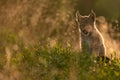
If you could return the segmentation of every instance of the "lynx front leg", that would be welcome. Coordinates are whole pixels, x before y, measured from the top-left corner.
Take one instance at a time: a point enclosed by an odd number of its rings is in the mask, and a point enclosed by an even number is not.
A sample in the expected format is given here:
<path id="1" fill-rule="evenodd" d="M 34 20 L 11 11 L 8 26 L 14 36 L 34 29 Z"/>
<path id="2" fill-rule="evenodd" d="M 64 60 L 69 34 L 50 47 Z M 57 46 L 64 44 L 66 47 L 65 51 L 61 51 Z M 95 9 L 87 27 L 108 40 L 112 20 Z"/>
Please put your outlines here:
<path id="1" fill-rule="evenodd" d="M 95 41 L 92 45 L 92 53 L 93 57 L 95 57 L 99 56 L 99 44 L 96 42 Z"/>

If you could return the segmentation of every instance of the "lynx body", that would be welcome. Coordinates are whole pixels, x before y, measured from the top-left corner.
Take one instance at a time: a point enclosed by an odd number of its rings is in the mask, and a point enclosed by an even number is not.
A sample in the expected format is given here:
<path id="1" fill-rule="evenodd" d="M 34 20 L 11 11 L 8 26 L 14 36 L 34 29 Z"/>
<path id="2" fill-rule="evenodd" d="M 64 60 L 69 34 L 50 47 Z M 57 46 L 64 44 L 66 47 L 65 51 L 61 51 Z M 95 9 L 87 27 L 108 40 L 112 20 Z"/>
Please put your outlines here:
<path id="1" fill-rule="evenodd" d="M 104 39 L 102 35 L 99 31 L 96 26 L 96 22 L 95 24 L 96 20 L 96 16 L 94 12 L 92 10 L 91 12 L 88 16 L 84 16 L 80 15 L 80 14 L 77 10 L 76 15 L 76 19 L 78 26 L 79 31 L 79 35 L 80 41 L 79 39 L 80 43 L 80 50 L 84 53 L 86 51 L 87 51 L 93 55 L 94 56 L 104 56 L 106 54 L 106 50 L 104 42 Z"/>

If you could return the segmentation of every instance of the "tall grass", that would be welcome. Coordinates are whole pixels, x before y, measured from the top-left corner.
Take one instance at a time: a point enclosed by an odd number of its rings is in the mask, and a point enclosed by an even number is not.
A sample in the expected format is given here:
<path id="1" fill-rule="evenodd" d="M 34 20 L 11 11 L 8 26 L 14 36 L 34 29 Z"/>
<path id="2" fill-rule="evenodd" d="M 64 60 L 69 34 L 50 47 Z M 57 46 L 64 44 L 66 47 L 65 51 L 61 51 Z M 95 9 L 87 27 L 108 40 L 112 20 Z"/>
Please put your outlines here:
<path id="1" fill-rule="evenodd" d="M 58 46 L 56 47 L 52 47 L 54 48 L 48 47 L 49 48 L 38 47 L 34 49 L 31 51 L 30 49 L 24 48 L 23 53 L 20 53 L 16 54 L 16 56 L 12 58 L 11 63 L 11 65 L 16 67 L 16 68 L 19 72 L 19 80 L 39 80 L 89 80 L 119 80 L 120 78 L 120 62 L 117 60 L 113 60 L 109 62 L 111 63 L 106 63 L 101 61 L 97 62 L 95 59 L 91 59 L 91 58 L 90 54 L 86 52 L 87 53 L 82 53 L 71 51 L 71 49 L 69 48 L 63 48 Z"/>
<path id="2" fill-rule="evenodd" d="M 81 15 L 86 10 L 85 13 L 90 11 L 88 9 L 83 9 L 82 1 L 78 0 L 68 0 L 70 1 L 64 0 L 11 0 L 1 0 L 0 3 L 0 80 L 89 80 L 87 79 L 94 80 L 102 80 L 106 79 L 111 80 L 119 80 L 120 73 L 120 64 L 119 60 L 114 60 L 110 62 L 112 63 L 107 64 L 103 62 L 100 61 L 99 63 L 92 59 L 91 58 L 90 54 L 86 51 L 85 53 L 81 53 L 77 52 L 79 44 L 77 43 L 79 42 L 78 31 L 77 26 L 75 22 L 75 14 L 76 10 L 82 10 Z M 62 47 L 58 45 L 55 45 L 58 43 L 62 44 Z M 72 48 L 71 50 L 71 45 L 73 49 L 74 47 L 74 52 Z M 115 27 L 117 24 L 119 23 L 115 23 Z M 66 46 L 70 46 L 68 47 L 66 49 Z M 46 44 L 51 43 L 48 45 Z M 86 0 L 85 3 L 86 5 Z"/>
<path id="3" fill-rule="evenodd" d="M 119 80 L 120 78 L 120 61 L 118 60 L 112 60 L 108 63 L 106 63 L 102 61 L 98 61 L 95 59 L 91 58 L 91 56 L 87 51 L 84 53 L 77 52 L 72 50 L 70 44 L 69 47 L 63 47 L 59 45 L 55 44 L 54 45 L 54 46 L 49 45 L 44 47 L 44 46 L 39 45 L 33 46 L 27 45 L 20 39 L 19 41 L 19 37 L 16 36 L 13 32 L 9 31 L 1 31 L 1 35 L 2 39 L 0 39 L 2 41 L 2 45 L 0 51 L 1 52 L 0 57 L 0 79 L 3 80 L 46 80 L 89 80 Z"/>

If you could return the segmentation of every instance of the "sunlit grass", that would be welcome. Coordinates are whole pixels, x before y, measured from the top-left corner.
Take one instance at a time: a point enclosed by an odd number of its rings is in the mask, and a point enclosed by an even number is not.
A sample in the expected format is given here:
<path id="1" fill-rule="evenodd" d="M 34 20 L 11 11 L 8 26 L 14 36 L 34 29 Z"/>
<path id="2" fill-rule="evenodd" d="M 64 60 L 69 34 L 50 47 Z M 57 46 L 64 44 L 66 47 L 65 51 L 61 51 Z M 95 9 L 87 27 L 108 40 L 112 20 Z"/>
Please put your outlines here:
<path id="1" fill-rule="evenodd" d="M 19 37 L 12 32 L 8 31 L 9 32 L 4 31 L 2 32 L 1 30 L 1 35 L 2 39 L 0 39 L 3 43 L 1 44 L 4 45 L 0 47 L 0 53 L 1 51 L 0 58 L 0 72 L 5 78 L 8 77 L 8 78 L 11 77 L 16 78 L 19 80 L 35 80 L 33 79 L 40 80 L 88 80 L 86 79 L 93 80 L 106 80 L 104 79 L 111 80 L 119 80 L 120 73 L 120 61 L 116 59 L 114 60 L 115 59 L 109 60 L 111 61 L 107 63 L 101 60 L 97 61 L 97 60 L 92 58 L 90 54 L 86 51 L 83 53 L 78 52 L 72 49 L 70 48 L 72 48 L 71 44 L 68 43 L 68 47 L 64 47 L 56 42 L 56 40 L 51 41 L 51 40 L 48 40 L 48 42 L 50 41 L 50 43 L 48 45 L 44 46 L 39 45 L 39 44 L 35 46 L 32 45 L 32 46 L 24 44 L 24 42 L 19 40 Z"/>
<path id="2" fill-rule="evenodd" d="M 79 46 L 78 42 L 79 38 L 77 26 L 75 22 L 75 14 L 76 10 L 82 10 L 81 13 L 86 13 L 90 10 L 88 9 L 84 12 L 84 8 L 89 8 L 88 7 L 81 5 L 80 6 L 81 2 L 80 0 L 50 0 L 52 1 L 44 0 L 11 0 L 13 1 L 7 0 L 1 0 L 0 5 L 1 6 L 0 13 L 0 80 L 89 80 L 120 80 L 119 75 L 120 77 L 120 61 L 112 59 L 110 63 L 106 63 L 101 60 L 97 62 L 96 60 L 91 58 L 91 56 L 87 51 L 85 48 L 85 53 L 81 53 L 77 51 Z M 114 23 L 115 28 L 119 31 L 118 24 L 119 23 Z M 99 11 L 96 6 L 96 11 L 95 9 L 96 14 L 98 14 L 97 9 Z M 120 37 L 115 34 L 116 38 Z M 117 14 L 115 13 L 111 9 L 112 13 Z M 103 14 L 104 9 L 101 13 Z M 61 46 L 59 45 L 57 44 L 61 44 Z M 84 4 L 86 4 L 86 1 L 85 2 Z M 109 16 L 108 14 L 106 17 Z M 113 16 L 116 17 L 118 16 Z M 113 45 L 112 46 L 114 49 Z"/>
<path id="3" fill-rule="evenodd" d="M 107 63 L 102 60 L 97 61 L 97 59 L 92 58 L 90 54 L 86 51 L 83 53 L 78 52 L 72 49 L 70 48 L 72 48 L 71 44 L 68 43 L 67 47 L 63 47 L 62 45 L 58 45 L 56 41 L 50 41 L 51 43 L 45 46 L 38 45 L 34 46 L 29 46 L 25 44 L 23 43 L 25 42 L 19 41 L 19 39 L 15 34 L 11 32 L 3 32 L 3 34 L 1 34 L 2 40 L 4 46 L 1 46 L 0 65 L 1 74 L 3 74 L 5 78 L 6 77 L 11 77 L 16 78 L 19 80 L 35 80 L 33 79 L 40 80 L 82 80 L 88 80 L 86 79 L 93 80 L 119 80 L 120 73 L 120 61 L 116 59 L 111 60 Z M 54 43 L 54 45 L 51 44 Z M 18 73 L 17 74 L 17 75 L 14 74 Z M 5 45 L 8 44 L 10 45 Z"/>

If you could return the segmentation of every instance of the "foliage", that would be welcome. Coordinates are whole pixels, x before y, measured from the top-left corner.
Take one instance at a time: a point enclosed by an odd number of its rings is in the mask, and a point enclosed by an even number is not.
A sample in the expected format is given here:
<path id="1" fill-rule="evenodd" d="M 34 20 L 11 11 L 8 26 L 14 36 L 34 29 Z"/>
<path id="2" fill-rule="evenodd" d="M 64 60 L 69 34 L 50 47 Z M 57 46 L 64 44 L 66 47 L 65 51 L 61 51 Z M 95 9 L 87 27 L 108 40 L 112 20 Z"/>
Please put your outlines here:
<path id="1" fill-rule="evenodd" d="M 96 59 L 92 59 L 89 53 L 87 53 L 87 52 L 83 54 L 84 53 L 74 52 L 72 51 L 68 48 L 57 47 L 59 46 L 52 48 L 49 47 L 47 48 L 40 47 L 42 48 L 36 48 L 32 51 L 28 49 L 24 49 L 24 52 L 22 53 L 17 54 L 13 59 L 12 57 L 12 65 L 16 66 L 19 71 L 21 75 L 22 80 L 35 80 L 33 79 L 40 80 L 70 80 L 71 77 L 70 73 L 74 71 L 73 70 L 76 72 L 74 72 L 75 74 L 71 76 L 77 78 L 75 79 L 82 80 L 88 80 L 86 79 L 93 80 L 119 80 L 120 73 L 120 62 L 117 60 L 113 60 L 108 63 L 106 63 L 102 61 L 97 61 Z M 72 68 L 72 71 L 71 69 Z"/>

